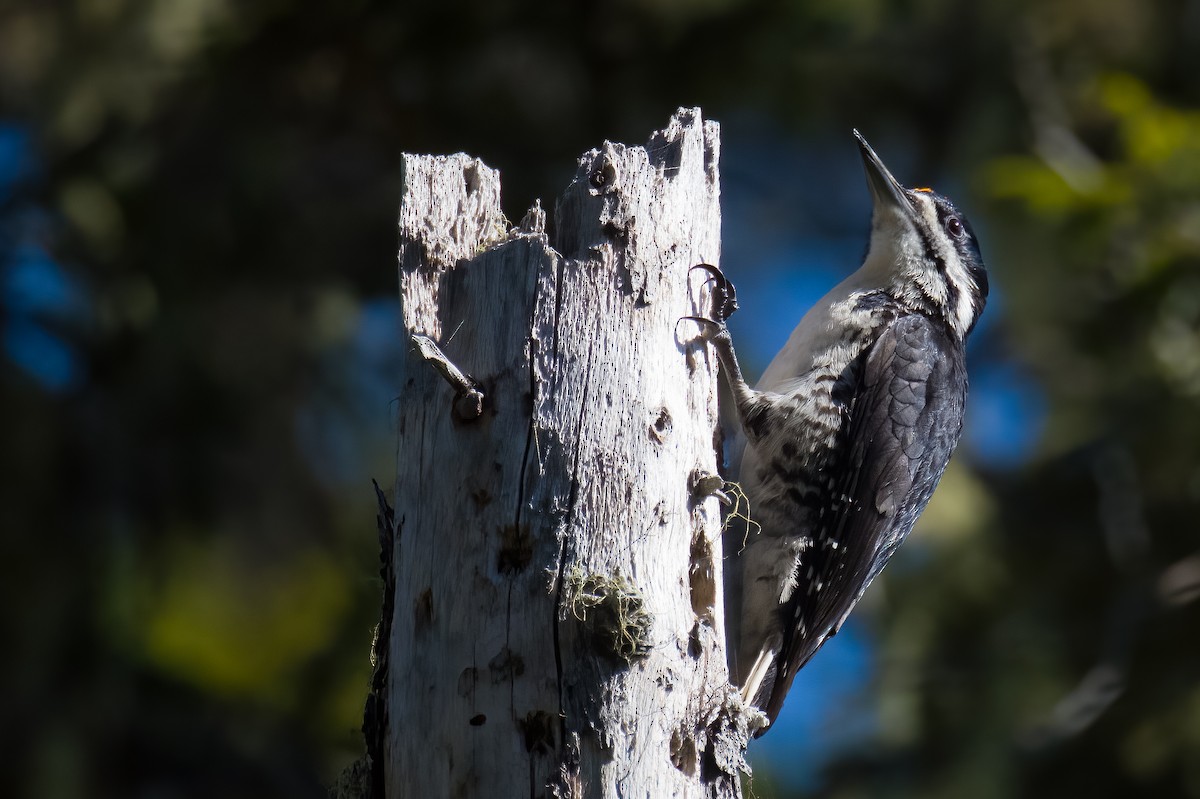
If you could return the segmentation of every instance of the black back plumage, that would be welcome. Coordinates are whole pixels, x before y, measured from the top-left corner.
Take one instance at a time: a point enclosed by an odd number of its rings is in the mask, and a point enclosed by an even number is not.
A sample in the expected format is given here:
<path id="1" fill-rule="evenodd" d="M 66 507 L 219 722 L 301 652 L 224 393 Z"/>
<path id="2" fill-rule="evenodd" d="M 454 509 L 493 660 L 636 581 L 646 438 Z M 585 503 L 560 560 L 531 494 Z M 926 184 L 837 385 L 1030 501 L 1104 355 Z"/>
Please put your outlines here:
<path id="1" fill-rule="evenodd" d="M 829 472 L 838 478 L 827 486 L 811 546 L 801 556 L 798 566 L 798 585 L 790 601 L 777 608 L 785 632 L 781 658 L 763 682 L 755 702 L 773 722 L 796 673 L 839 628 L 886 561 L 912 529 L 944 471 L 961 432 L 967 384 L 963 344 L 942 323 L 917 312 L 896 318 L 850 368 L 854 385 L 838 461 Z"/>

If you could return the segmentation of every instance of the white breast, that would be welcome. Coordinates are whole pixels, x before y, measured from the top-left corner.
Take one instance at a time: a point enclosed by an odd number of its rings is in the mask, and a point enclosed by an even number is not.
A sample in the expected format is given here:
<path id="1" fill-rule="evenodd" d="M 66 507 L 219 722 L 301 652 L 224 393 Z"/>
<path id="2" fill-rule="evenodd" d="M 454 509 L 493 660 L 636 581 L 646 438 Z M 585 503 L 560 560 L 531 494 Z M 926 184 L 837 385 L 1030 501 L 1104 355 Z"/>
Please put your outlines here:
<path id="1" fill-rule="evenodd" d="M 852 347 L 845 334 L 846 328 L 867 327 L 870 312 L 854 310 L 863 293 L 879 289 L 879 283 L 873 263 L 868 262 L 832 289 L 807 312 L 793 331 L 784 347 L 777 353 L 756 385 L 756 389 L 789 395 L 803 387 L 805 377 L 814 371 L 835 368 L 839 374 L 857 353 L 857 347 Z"/>

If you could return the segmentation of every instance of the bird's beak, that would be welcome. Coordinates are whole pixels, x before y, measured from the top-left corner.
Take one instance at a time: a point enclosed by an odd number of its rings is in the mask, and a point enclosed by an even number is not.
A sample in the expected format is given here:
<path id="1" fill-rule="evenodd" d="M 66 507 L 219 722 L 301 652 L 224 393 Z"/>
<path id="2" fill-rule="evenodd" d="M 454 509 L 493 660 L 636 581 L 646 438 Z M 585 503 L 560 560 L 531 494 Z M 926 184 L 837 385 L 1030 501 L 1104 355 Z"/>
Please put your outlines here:
<path id="1" fill-rule="evenodd" d="M 859 144 L 869 187 L 872 195 L 875 213 L 877 214 L 888 208 L 910 215 L 913 209 L 904 187 L 893 176 L 863 136 L 855 129 L 853 133 Z"/>

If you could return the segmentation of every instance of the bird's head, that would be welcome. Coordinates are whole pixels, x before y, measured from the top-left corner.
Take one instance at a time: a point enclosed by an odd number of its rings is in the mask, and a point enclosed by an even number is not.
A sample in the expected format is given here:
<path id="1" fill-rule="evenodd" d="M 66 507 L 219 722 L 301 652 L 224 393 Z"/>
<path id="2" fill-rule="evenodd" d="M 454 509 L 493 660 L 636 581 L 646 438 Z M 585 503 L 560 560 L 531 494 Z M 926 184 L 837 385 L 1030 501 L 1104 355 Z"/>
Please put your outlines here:
<path id="1" fill-rule="evenodd" d="M 909 307 L 940 315 L 958 338 L 965 339 L 983 311 L 988 293 L 988 278 L 976 239 L 968 221 L 947 199 L 927 188 L 906 189 L 895 178 L 860 133 L 855 129 L 873 201 L 871 237 L 864 268 L 879 278 L 887 292 Z"/>

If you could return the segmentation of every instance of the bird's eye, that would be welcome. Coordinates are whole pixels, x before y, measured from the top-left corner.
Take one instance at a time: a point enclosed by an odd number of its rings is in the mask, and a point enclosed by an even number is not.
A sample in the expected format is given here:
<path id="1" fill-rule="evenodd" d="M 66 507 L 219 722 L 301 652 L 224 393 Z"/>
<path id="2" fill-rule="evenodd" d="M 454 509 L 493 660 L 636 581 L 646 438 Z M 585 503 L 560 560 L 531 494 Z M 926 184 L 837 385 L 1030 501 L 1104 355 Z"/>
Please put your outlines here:
<path id="1" fill-rule="evenodd" d="M 953 216 L 951 216 L 946 219 L 945 225 L 946 229 L 951 236 L 958 238 L 962 236 L 964 232 L 964 228 L 960 219 Z"/>

